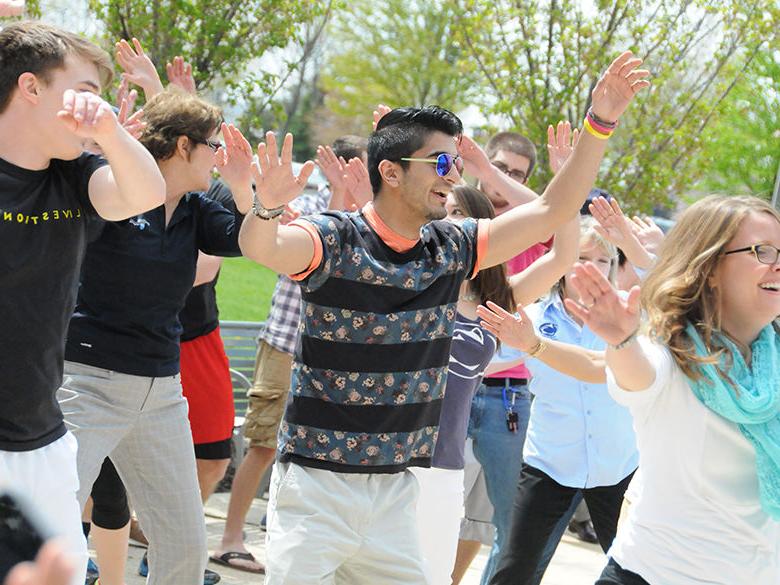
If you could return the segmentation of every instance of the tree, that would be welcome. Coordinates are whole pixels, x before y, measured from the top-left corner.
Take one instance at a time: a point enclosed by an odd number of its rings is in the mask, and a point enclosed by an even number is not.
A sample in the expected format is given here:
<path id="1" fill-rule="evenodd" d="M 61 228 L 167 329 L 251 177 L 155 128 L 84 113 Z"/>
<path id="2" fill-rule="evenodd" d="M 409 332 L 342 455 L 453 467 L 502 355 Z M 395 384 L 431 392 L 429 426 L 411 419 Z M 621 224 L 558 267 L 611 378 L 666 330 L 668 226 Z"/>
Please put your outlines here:
<path id="1" fill-rule="evenodd" d="M 602 71 L 619 52 L 629 47 L 644 60 L 653 73 L 653 87 L 642 95 L 621 120 L 611 142 L 598 184 L 617 196 L 629 209 L 648 209 L 653 203 L 664 202 L 686 190 L 704 170 L 693 165 L 705 130 L 745 69 L 778 37 L 775 31 L 779 8 L 775 0 L 724 0 L 715 4 L 706 0 L 652 0 L 642 3 L 625 0 L 596 0 L 593 8 L 572 0 L 526 0 L 522 3 L 498 0 L 489 3 L 478 0 L 452 0 L 457 6 L 457 38 L 467 50 L 467 59 L 475 63 L 487 90 L 477 96 L 485 112 L 504 115 L 514 129 L 533 137 L 542 135 L 546 125 L 563 118 L 579 126 L 589 106 L 590 93 Z M 544 185 L 550 179 L 546 164 L 540 164 L 534 185 Z"/>
<path id="2" fill-rule="evenodd" d="M 165 63 L 177 55 L 182 55 L 192 64 L 198 89 L 225 89 L 228 100 L 256 112 L 258 116 L 271 103 L 282 83 L 298 65 L 294 62 L 285 63 L 277 72 L 260 69 L 256 64 L 266 53 L 300 43 L 302 26 L 327 13 L 330 3 L 304 0 L 89 0 L 90 7 L 105 25 L 105 40 L 110 47 L 118 39 L 138 38 L 152 57 L 163 79 Z"/>
<path id="3" fill-rule="evenodd" d="M 392 106 L 438 104 L 456 111 L 468 104 L 474 89 L 467 73 L 458 68 L 462 53 L 453 39 L 454 16 L 452 4 L 445 0 L 387 0 L 379 3 L 368 0 L 355 0 L 349 3 L 349 10 L 342 11 L 333 23 L 328 47 L 330 56 L 324 67 L 321 83 L 325 96 L 325 108 L 347 121 L 341 126 L 345 131 L 370 130 L 371 113 L 378 103 L 386 103 Z M 329 124 L 339 124 L 330 119 Z"/>
<path id="4" fill-rule="evenodd" d="M 702 190 L 733 194 L 751 194 L 770 199 L 780 158 L 780 51 L 763 51 L 754 60 L 722 106 L 714 123 L 708 127 L 703 135 L 701 157 L 697 164 L 703 168 L 705 173 L 700 184 Z"/>

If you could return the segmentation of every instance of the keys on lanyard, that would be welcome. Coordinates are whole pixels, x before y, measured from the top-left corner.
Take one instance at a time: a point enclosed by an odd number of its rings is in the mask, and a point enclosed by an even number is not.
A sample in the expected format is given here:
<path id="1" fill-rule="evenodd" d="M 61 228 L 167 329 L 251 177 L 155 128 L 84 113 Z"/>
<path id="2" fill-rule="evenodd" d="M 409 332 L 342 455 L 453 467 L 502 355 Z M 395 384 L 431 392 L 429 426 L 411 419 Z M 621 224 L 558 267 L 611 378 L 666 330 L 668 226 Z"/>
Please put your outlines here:
<path id="1" fill-rule="evenodd" d="M 502 397 L 506 412 L 506 423 L 508 431 L 514 433 L 518 432 L 519 425 L 518 422 L 519 418 L 518 413 L 514 411 L 514 406 L 516 398 L 516 392 L 510 390 L 505 386 L 502 390 Z M 507 392 L 511 393 L 511 401 L 507 397 Z"/>

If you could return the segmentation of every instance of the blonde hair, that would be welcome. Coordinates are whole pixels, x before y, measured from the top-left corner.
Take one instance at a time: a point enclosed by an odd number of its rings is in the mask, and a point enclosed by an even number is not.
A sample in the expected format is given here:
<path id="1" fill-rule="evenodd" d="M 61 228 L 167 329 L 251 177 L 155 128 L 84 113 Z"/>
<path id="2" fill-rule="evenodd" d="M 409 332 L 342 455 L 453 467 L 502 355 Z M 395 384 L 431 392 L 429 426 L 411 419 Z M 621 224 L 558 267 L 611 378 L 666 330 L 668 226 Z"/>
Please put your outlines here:
<path id="1" fill-rule="evenodd" d="M 710 280 L 726 247 L 733 238 L 745 218 L 752 213 L 768 213 L 780 222 L 780 213 L 765 201 L 754 197 L 709 196 L 699 201 L 683 212 L 667 237 L 656 264 L 645 279 L 642 289 L 642 304 L 647 313 L 650 335 L 669 348 L 675 361 L 689 378 L 696 380 L 701 377 L 698 366 L 705 363 L 718 364 L 723 354 L 727 360 L 734 358 L 720 341 L 721 317 L 716 289 L 710 287 Z M 692 341 L 685 331 L 688 322 L 697 328 L 709 356 L 698 356 Z"/>
<path id="2" fill-rule="evenodd" d="M 586 242 L 592 242 L 602 249 L 610 257 L 610 268 L 607 277 L 610 283 L 615 284 L 618 270 L 618 252 L 616 247 L 604 238 L 596 231 L 595 226 L 599 224 L 591 215 L 582 215 L 580 218 L 580 233 L 579 244 L 581 248 Z M 566 275 L 563 275 L 550 291 L 553 295 L 557 294 L 563 297 L 563 289 Z"/>

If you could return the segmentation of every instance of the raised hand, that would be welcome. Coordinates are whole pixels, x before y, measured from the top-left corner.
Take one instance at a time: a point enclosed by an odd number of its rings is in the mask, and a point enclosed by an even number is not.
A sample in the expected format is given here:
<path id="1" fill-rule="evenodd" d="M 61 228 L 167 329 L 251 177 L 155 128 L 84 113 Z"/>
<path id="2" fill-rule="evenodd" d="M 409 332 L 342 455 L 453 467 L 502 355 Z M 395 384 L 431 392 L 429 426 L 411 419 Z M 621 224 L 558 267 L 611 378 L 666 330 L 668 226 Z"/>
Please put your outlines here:
<path id="1" fill-rule="evenodd" d="M 376 110 L 373 111 L 373 124 L 372 129 L 375 131 L 378 124 L 382 117 L 383 117 L 393 109 L 383 104 L 379 104 Z"/>
<path id="2" fill-rule="evenodd" d="M 587 262 L 583 264 L 575 264 L 571 282 L 580 297 L 580 303 L 568 298 L 564 300 L 565 306 L 572 314 L 580 319 L 597 335 L 611 345 L 618 345 L 638 329 L 640 322 L 640 288 L 636 286 L 631 289 L 626 299 L 621 298 L 613 286 L 594 264 Z"/>
<path id="3" fill-rule="evenodd" d="M 555 128 L 551 125 L 548 126 L 548 142 L 547 146 L 548 150 L 550 168 L 554 176 L 560 170 L 573 151 L 579 139 L 579 129 L 571 130 L 571 124 L 567 121 L 560 121 Z"/>
<path id="4" fill-rule="evenodd" d="M 56 115 L 67 129 L 82 138 L 91 138 L 100 145 L 101 138 L 113 136 L 120 126 L 116 116 L 109 104 L 96 95 L 90 92 L 79 92 L 69 89 L 64 92 L 62 109 Z"/>
<path id="5" fill-rule="evenodd" d="M 597 117 L 607 122 L 616 122 L 637 93 L 642 89 L 650 85 L 649 80 L 645 79 L 651 75 L 647 69 L 636 69 L 643 63 L 642 59 L 634 57 L 632 51 L 626 51 L 616 58 L 600 78 L 591 94 L 591 108 Z"/>
<path id="6" fill-rule="evenodd" d="M 25 7 L 25 0 L 0 0 L 0 17 L 11 17 L 20 16 L 23 14 Z"/>
<path id="7" fill-rule="evenodd" d="M 373 192 L 368 171 L 362 159 L 355 157 L 348 162 L 345 169 L 344 180 L 348 198 L 350 202 L 359 208 L 366 204 L 373 199 Z"/>
<path id="8" fill-rule="evenodd" d="M 487 306 L 481 305 L 477 308 L 477 313 L 481 320 L 480 324 L 504 343 L 523 351 L 530 351 L 539 341 L 532 323 L 521 305 L 517 306 L 518 315 L 513 315 L 492 301 L 488 301 Z"/>
<path id="9" fill-rule="evenodd" d="M 166 63 L 166 71 L 169 83 L 177 86 L 181 88 L 185 91 L 192 94 L 196 94 L 196 86 L 192 71 L 192 67 L 190 63 L 186 62 L 181 56 L 175 56 L 173 62 Z"/>
<path id="10" fill-rule="evenodd" d="M 220 147 L 216 153 L 217 169 L 232 191 L 251 189 L 253 157 L 251 145 L 236 126 L 223 123 L 221 129 L 224 141 L 224 146 Z"/>
<path id="11" fill-rule="evenodd" d="M 615 199 L 607 200 L 604 196 L 600 196 L 593 199 L 589 206 L 590 213 L 599 224 L 593 227 L 601 236 L 614 245 L 620 248 L 624 248 L 632 243 L 635 238 L 628 219 L 623 213 L 619 205 Z"/>
<path id="12" fill-rule="evenodd" d="M 329 184 L 332 191 L 340 191 L 346 189 L 344 175 L 346 170 L 345 166 L 330 146 L 319 145 L 317 148 L 317 155 L 315 162 L 322 172 Z"/>
<path id="13" fill-rule="evenodd" d="M 307 182 L 315 167 L 314 162 L 307 160 L 296 177 L 292 168 L 293 135 L 288 133 L 285 137 L 282 147 L 280 157 L 275 134 L 269 131 L 266 135 L 266 142 L 258 145 L 257 150 L 257 162 L 252 164 L 252 173 L 255 179 L 257 195 L 264 207 L 268 209 L 279 207 L 288 203 L 301 194 L 306 186 Z"/>
<path id="14" fill-rule="evenodd" d="M 123 71 L 122 77 L 139 86 L 144 90 L 147 100 L 163 91 L 163 86 L 155 67 L 151 60 L 145 53 L 141 44 L 138 39 L 132 38 L 133 46 L 123 39 L 115 44 L 116 58 Z"/>
<path id="15" fill-rule="evenodd" d="M 659 226 L 650 218 L 642 218 L 638 216 L 634 216 L 630 222 L 630 226 L 634 234 L 645 249 L 650 253 L 657 256 L 664 239 L 665 235 Z"/>
<path id="16" fill-rule="evenodd" d="M 120 107 L 117 116 L 118 123 L 132 136 L 136 139 L 140 137 L 146 125 L 143 119 L 143 110 L 139 110 L 131 115 L 129 115 L 133 108 L 137 94 L 134 90 L 129 93 L 128 97 L 123 98 L 120 103 Z"/>
<path id="17" fill-rule="evenodd" d="M 493 167 L 485 151 L 469 136 L 463 135 L 457 145 L 457 151 L 463 160 L 465 172 L 473 176 L 479 180 L 485 180 L 493 171 Z"/>
<path id="18" fill-rule="evenodd" d="M 41 549 L 34 562 L 27 562 L 16 565 L 3 582 L 4 585 L 68 585 L 75 571 L 63 544 L 57 541 L 48 541 Z"/>

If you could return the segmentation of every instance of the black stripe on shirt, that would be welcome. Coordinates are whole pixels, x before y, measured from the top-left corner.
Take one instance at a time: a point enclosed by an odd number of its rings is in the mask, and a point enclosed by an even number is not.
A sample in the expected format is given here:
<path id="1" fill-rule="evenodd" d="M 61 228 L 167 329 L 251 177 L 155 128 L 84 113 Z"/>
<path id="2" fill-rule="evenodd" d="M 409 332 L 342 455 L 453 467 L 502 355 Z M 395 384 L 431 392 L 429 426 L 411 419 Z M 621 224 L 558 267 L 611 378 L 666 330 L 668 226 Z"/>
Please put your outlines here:
<path id="1" fill-rule="evenodd" d="M 380 433 L 405 433 L 417 431 L 426 427 L 438 426 L 441 412 L 442 399 L 434 400 L 429 402 L 400 405 L 343 405 L 314 398 L 295 396 L 287 405 L 285 420 L 292 424 L 315 427 L 321 429 L 347 432 Z"/>
<path id="2" fill-rule="evenodd" d="M 424 309 L 457 302 L 460 284 L 464 278 L 463 273 L 458 272 L 440 277 L 424 290 L 409 290 L 397 287 L 370 284 L 332 277 L 314 292 L 301 291 L 304 300 L 321 306 L 348 309 L 365 312 L 386 313 Z"/>
<path id="3" fill-rule="evenodd" d="M 424 341 L 395 344 L 373 344 L 334 342 L 321 340 L 306 336 L 300 336 L 299 353 L 295 356 L 298 361 L 312 368 L 350 372 L 387 373 L 408 372 L 448 366 L 451 341 L 450 337 Z"/>

